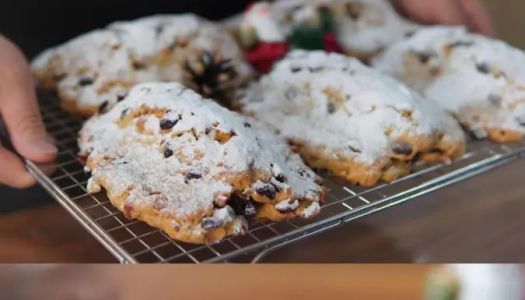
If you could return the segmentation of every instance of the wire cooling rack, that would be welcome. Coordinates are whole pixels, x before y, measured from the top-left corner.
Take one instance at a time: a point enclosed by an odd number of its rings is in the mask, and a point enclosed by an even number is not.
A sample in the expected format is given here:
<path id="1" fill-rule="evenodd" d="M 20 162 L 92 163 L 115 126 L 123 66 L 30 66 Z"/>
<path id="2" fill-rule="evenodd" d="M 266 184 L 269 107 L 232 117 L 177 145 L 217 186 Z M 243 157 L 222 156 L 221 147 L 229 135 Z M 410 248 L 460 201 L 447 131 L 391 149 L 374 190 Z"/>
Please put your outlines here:
<path id="1" fill-rule="evenodd" d="M 319 215 L 310 220 L 294 219 L 281 222 L 261 222 L 250 224 L 250 230 L 245 235 L 233 237 L 213 245 L 191 245 L 175 241 L 159 230 L 155 229 L 140 221 L 126 219 L 123 214 L 113 207 L 105 195 L 101 193 L 92 195 L 87 192 L 86 185 L 89 175 L 84 172 L 82 163 L 77 157 L 77 133 L 83 122 L 61 110 L 55 97 L 46 93 L 40 93 L 41 108 L 46 127 L 58 142 L 59 152 L 57 164 L 50 176 L 43 168 L 29 162 L 27 164 L 30 171 L 50 194 L 122 263 L 139 263 L 172 262 L 176 263 L 227 262 L 256 262 L 261 260 L 267 253 L 296 241 L 318 234 L 345 223 L 408 201 L 423 195 L 482 173 L 525 156 L 525 142 L 509 145 L 498 145 L 485 141 L 469 142 L 467 154 L 461 159 L 451 164 L 416 167 L 416 172 L 395 182 L 371 188 L 352 186 L 326 176 L 325 184 L 329 190 L 327 200 Z"/>

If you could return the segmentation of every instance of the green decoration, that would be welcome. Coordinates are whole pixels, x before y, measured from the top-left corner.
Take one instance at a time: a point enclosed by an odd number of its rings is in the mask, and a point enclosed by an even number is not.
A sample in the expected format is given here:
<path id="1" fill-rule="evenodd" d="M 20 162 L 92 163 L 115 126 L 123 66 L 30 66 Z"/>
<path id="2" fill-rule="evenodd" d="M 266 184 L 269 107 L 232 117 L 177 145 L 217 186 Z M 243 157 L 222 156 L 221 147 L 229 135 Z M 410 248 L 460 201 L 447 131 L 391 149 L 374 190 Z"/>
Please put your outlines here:
<path id="1" fill-rule="evenodd" d="M 295 48 L 310 50 L 315 50 L 324 49 L 324 38 L 327 33 L 332 32 L 335 28 L 335 21 L 332 12 L 327 8 L 323 7 L 318 10 L 318 19 L 313 22 L 306 22 L 297 25 L 293 28 L 290 39 L 291 45 Z"/>
<path id="2" fill-rule="evenodd" d="M 440 270 L 438 271 L 434 271 L 430 276 L 427 282 L 425 292 L 425 300 L 456 300 L 458 299 L 460 287 L 457 279 L 451 275 L 446 273 L 446 271 Z"/>

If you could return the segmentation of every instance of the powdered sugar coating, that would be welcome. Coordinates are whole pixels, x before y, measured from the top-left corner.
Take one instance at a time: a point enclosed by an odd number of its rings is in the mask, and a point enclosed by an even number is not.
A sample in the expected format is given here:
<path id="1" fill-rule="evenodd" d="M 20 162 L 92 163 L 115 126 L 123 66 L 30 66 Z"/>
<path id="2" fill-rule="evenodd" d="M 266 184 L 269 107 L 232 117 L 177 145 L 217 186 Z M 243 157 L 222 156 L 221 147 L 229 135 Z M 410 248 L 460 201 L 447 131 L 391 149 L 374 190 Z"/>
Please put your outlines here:
<path id="1" fill-rule="evenodd" d="M 220 53 L 221 59 L 226 60 L 231 64 L 237 76 L 227 83 L 228 87 L 233 87 L 242 83 L 250 76 L 251 70 L 243 60 L 241 52 L 235 42 L 227 32 L 218 25 L 190 14 L 183 15 L 162 15 L 147 17 L 128 22 L 116 22 L 103 29 L 93 31 L 80 36 L 60 46 L 46 51 L 35 59 L 32 65 L 36 78 L 46 87 L 57 89 L 61 98 L 77 103 L 79 109 L 99 106 L 106 102 L 109 108 L 122 98 L 134 84 L 155 80 L 166 81 L 179 81 L 194 89 L 198 88 L 186 68 L 186 62 L 193 60 L 203 52 Z"/>
<path id="2" fill-rule="evenodd" d="M 503 42 L 479 35 L 467 32 L 464 28 L 437 26 L 419 30 L 411 37 L 393 45 L 373 63 L 376 68 L 385 73 L 397 77 L 416 89 L 454 115 L 477 136 L 481 138 L 491 134 L 491 138 L 505 142 L 505 137 L 493 137 L 494 131 L 504 130 L 513 132 L 520 136 L 525 135 L 525 53 Z M 424 60 L 413 58 L 418 56 L 424 57 Z"/>
<path id="3" fill-rule="evenodd" d="M 431 102 L 426 101 L 397 81 L 366 67 L 356 60 L 342 55 L 317 52 L 294 51 L 274 67 L 273 71 L 247 90 L 243 100 L 244 110 L 271 125 L 276 126 L 284 137 L 301 143 L 327 148 L 335 157 L 339 154 L 346 157 L 350 157 L 363 164 L 370 165 L 389 156 L 395 143 L 403 136 L 419 137 L 430 137 L 439 132 L 445 141 L 461 143 L 465 139 L 456 121 Z"/>
<path id="4" fill-rule="evenodd" d="M 80 147 L 82 154 L 88 157 L 87 165 L 92 174 L 90 189 L 97 191 L 97 184 L 105 183 L 115 195 L 129 192 L 125 203 L 135 207 L 148 204 L 157 207 L 161 213 L 169 214 L 181 223 L 191 217 L 196 218 L 225 216 L 217 223 L 236 222 L 240 232 L 245 219 L 241 216 L 214 212 L 214 206 L 229 199 L 232 194 L 248 200 L 255 191 L 250 184 L 260 181 L 269 182 L 274 178 L 286 178 L 278 184 L 281 191 L 290 190 L 291 200 L 300 202 L 305 206 L 304 213 L 298 210 L 297 215 L 310 216 L 311 206 L 321 201 L 323 190 L 316 182 L 318 178 L 302 161 L 298 155 L 291 152 L 286 143 L 269 130 L 264 128 L 254 120 L 249 120 L 225 109 L 210 100 L 202 99 L 199 95 L 177 83 L 149 83 L 136 86 L 125 100 L 119 103 L 106 114 L 94 117 L 86 122 L 80 134 Z M 202 234 L 206 229 L 199 225 L 193 228 L 196 235 Z"/>
<path id="5" fill-rule="evenodd" d="M 281 27 L 279 23 L 279 18 L 276 14 L 278 10 L 272 10 L 272 6 L 269 2 L 255 2 L 248 11 L 246 11 L 240 24 L 241 27 L 252 27 L 256 31 L 258 39 L 263 42 L 281 42 L 286 40 L 285 28 Z M 283 11 L 279 12 L 283 14 Z"/>
<path id="6" fill-rule="evenodd" d="M 399 15 L 392 5 L 389 0 L 331 0 L 330 3 L 336 13 L 336 18 L 338 26 L 337 32 L 338 40 L 346 51 L 372 55 L 375 54 L 390 44 L 402 38 L 407 34 L 420 27 Z"/>
<path id="7" fill-rule="evenodd" d="M 322 7 L 328 7 L 333 0 L 278 0 L 271 3 L 266 1 L 256 2 L 252 8 L 257 8 L 259 5 L 263 7 L 267 6 L 270 10 L 269 15 L 259 14 L 250 10 L 245 16 L 244 21 L 244 26 L 253 26 L 256 30 L 258 34 L 265 29 L 250 21 L 254 18 L 248 14 L 252 13 L 260 18 L 265 18 L 275 23 L 284 36 L 288 36 L 293 32 L 294 27 L 319 21 L 318 11 Z M 270 42 L 262 38 L 261 41 L 266 42 Z"/>
<path id="8" fill-rule="evenodd" d="M 252 29 L 255 36 L 249 38 L 254 38 L 259 42 L 267 43 L 286 42 L 295 27 L 302 22 L 310 21 L 311 18 L 317 18 L 317 10 L 321 4 L 325 4 L 329 0 L 279 0 L 274 2 L 264 1 L 258 1 L 251 4 L 247 10 L 241 14 L 228 18 L 222 22 L 229 30 L 238 35 L 244 31 L 250 32 Z M 254 45 L 243 45 L 249 47 Z"/>

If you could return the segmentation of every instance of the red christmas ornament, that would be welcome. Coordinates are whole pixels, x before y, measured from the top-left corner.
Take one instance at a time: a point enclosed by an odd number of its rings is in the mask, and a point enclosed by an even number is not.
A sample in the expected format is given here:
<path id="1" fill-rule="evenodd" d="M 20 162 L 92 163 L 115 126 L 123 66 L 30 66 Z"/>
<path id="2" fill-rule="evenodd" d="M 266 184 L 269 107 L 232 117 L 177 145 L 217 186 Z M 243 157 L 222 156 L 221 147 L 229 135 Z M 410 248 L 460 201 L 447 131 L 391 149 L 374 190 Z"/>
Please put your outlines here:
<path id="1" fill-rule="evenodd" d="M 326 52 L 330 52 L 343 53 L 344 51 L 342 47 L 340 45 L 337 40 L 336 34 L 333 32 L 329 32 L 324 35 L 323 40 L 324 38 L 324 49 Z"/>
<path id="2" fill-rule="evenodd" d="M 251 49 L 246 52 L 246 57 L 247 61 L 254 65 L 256 69 L 260 72 L 265 73 L 271 70 L 272 67 L 275 62 L 285 56 L 289 49 L 288 43 L 283 42 L 269 43 L 265 43 L 261 42 Z"/>

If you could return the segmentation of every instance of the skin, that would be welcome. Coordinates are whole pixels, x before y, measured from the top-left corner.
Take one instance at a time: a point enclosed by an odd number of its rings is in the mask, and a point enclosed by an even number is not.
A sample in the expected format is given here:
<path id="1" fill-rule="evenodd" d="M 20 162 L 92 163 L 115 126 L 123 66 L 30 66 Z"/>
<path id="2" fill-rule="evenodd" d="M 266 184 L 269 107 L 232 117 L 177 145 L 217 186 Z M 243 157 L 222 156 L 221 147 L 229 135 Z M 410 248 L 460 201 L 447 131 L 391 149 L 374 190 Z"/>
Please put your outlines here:
<path id="1" fill-rule="evenodd" d="M 8 40 L 0 35 L 0 116 L 5 123 L 16 151 L 23 157 L 38 163 L 44 163 L 53 161 L 57 154 L 57 150 L 46 132 L 39 112 L 31 75 L 28 64 L 20 50 Z M 490 36 L 495 35 L 487 13 L 478 0 L 392 0 L 394 4 L 402 14 L 418 22 L 428 24 L 466 25 L 470 30 Z M 36 183 L 31 175 L 27 172 L 20 158 L 0 145 L 0 184 L 4 184 L 18 188 L 26 188 Z"/>
<path id="2" fill-rule="evenodd" d="M 38 108 L 32 77 L 26 60 L 19 49 L 5 38 L 0 36 L 0 115 L 7 128 L 14 147 L 20 155 L 37 163 L 43 163 L 53 161 L 57 154 L 57 150 L 45 130 Z M 21 159 L 0 145 L 0 183 L 17 188 L 26 188 L 32 186 L 35 182 L 33 178 L 26 170 Z"/>
<path id="3" fill-rule="evenodd" d="M 393 0 L 393 2 L 400 12 L 409 18 L 424 24 L 466 25 L 471 31 L 494 37 L 495 33 L 486 10 L 478 0 Z"/>

